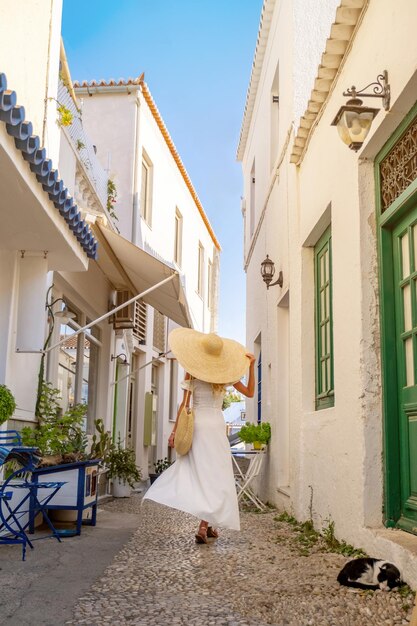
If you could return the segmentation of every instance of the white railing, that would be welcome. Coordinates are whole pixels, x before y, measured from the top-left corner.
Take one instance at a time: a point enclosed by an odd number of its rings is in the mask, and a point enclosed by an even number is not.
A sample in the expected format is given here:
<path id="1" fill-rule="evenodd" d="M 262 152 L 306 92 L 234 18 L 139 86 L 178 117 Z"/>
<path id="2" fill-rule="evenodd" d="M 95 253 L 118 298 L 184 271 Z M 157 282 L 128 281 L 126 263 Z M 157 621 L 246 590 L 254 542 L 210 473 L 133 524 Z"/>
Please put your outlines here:
<path id="1" fill-rule="evenodd" d="M 107 190 L 108 174 L 100 162 L 96 155 L 93 143 L 87 134 L 83 126 L 82 119 L 82 112 L 78 110 L 68 90 L 62 81 L 60 81 L 58 92 L 58 99 L 59 104 L 64 105 L 72 114 L 73 118 L 71 124 L 65 128 L 82 163 L 89 179 L 95 190 L 103 206 L 106 207 L 107 203 Z"/>

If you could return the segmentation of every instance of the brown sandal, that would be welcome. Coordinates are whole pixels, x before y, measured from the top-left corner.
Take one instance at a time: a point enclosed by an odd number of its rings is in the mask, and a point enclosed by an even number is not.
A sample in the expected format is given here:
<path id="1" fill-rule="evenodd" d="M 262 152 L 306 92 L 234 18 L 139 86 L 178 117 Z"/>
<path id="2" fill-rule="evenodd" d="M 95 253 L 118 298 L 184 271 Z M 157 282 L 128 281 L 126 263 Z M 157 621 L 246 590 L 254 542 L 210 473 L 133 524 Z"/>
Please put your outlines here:
<path id="1" fill-rule="evenodd" d="M 197 544 L 206 544 L 208 543 L 207 540 L 208 533 L 202 533 L 200 530 L 195 536 L 195 540 Z"/>
<path id="2" fill-rule="evenodd" d="M 217 530 L 211 526 L 208 526 L 207 531 L 207 537 L 212 538 L 216 538 L 216 540 L 219 536 L 219 534 Z"/>

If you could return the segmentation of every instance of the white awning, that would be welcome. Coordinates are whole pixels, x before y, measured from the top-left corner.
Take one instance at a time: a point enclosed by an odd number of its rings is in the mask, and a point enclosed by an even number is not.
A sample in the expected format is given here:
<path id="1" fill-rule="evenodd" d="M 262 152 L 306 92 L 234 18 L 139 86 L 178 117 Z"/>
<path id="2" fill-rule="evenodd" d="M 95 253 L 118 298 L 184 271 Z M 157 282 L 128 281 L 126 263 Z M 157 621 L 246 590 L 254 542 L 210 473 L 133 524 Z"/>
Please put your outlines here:
<path id="1" fill-rule="evenodd" d="M 96 222 L 94 229 L 99 242 L 97 263 L 116 288 L 129 288 L 134 294 L 143 292 L 170 276 L 175 275 L 173 279 L 143 297 L 145 302 L 181 326 L 192 327 L 192 324 L 184 291 L 181 281 L 181 275 L 172 267 L 134 244 L 115 232 Z"/>

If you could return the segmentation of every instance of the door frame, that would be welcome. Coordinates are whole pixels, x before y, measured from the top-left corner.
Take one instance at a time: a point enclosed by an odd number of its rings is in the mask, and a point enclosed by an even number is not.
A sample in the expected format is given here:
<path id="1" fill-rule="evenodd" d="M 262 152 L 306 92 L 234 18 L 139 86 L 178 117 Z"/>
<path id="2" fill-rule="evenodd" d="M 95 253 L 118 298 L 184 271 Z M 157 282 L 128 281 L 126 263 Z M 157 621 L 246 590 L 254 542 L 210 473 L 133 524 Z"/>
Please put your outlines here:
<path id="1" fill-rule="evenodd" d="M 374 168 L 376 217 L 377 221 L 377 249 L 379 273 L 378 279 L 379 284 L 381 338 L 381 363 L 382 383 L 384 470 L 384 522 L 387 527 L 395 527 L 401 516 L 401 456 L 399 398 L 398 387 L 396 325 L 394 292 L 395 288 L 393 256 L 393 229 L 417 202 L 417 177 L 382 214 L 381 209 L 381 192 L 379 172 L 380 164 L 417 116 L 417 102 L 397 128 L 375 158 Z"/>

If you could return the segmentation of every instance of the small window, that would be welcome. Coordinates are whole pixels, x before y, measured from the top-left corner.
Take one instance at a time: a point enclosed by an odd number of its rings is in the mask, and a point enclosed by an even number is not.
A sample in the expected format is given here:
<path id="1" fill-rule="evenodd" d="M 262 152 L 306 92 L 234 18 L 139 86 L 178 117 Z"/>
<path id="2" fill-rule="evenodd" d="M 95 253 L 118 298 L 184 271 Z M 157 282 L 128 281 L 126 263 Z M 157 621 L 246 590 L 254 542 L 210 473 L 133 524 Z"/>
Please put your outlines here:
<path id="1" fill-rule="evenodd" d="M 333 328 L 332 305 L 332 273 L 331 250 L 331 230 L 329 227 L 315 246 L 315 315 L 316 391 L 316 410 L 333 406 L 334 402 L 333 359 Z"/>
<path id="2" fill-rule="evenodd" d="M 278 64 L 271 87 L 270 106 L 270 169 L 272 170 L 278 157 L 279 137 L 279 66 Z"/>
<path id="3" fill-rule="evenodd" d="M 151 227 L 152 207 L 152 182 L 153 168 L 151 163 L 144 151 L 142 161 L 141 185 L 140 206 L 140 212 L 141 216 L 146 223 Z"/>
<path id="4" fill-rule="evenodd" d="M 200 296 L 203 296 L 203 287 L 204 265 L 204 248 L 200 241 L 199 243 L 198 250 L 198 262 L 197 291 Z"/>
<path id="5" fill-rule="evenodd" d="M 255 186 L 256 182 L 255 161 L 254 159 L 253 163 L 250 176 L 250 217 L 249 215 L 250 223 L 250 237 L 252 237 L 254 233 L 255 223 L 255 215 L 256 205 L 255 207 L 256 193 L 255 195 L 256 188 Z"/>
<path id="6" fill-rule="evenodd" d="M 175 216 L 174 244 L 174 262 L 181 268 L 182 256 L 182 231 L 183 219 L 181 214 L 178 209 L 176 209 Z"/>

